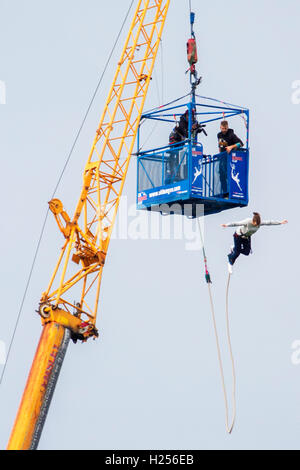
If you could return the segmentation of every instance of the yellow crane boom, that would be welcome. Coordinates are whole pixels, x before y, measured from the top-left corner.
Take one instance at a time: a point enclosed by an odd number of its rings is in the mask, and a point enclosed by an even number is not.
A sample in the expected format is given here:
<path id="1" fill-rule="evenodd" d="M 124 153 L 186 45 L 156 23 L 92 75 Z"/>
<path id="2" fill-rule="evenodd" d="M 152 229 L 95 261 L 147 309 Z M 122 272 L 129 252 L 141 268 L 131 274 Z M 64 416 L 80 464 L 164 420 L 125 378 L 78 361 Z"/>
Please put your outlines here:
<path id="1" fill-rule="evenodd" d="M 103 268 L 138 128 L 153 70 L 170 2 L 170 0 L 137 0 L 137 5 L 126 41 L 117 68 L 83 174 L 83 185 L 73 217 L 69 216 L 60 200 L 54 199 L 49 202 L 50 208 L 65 239 L 47 289 L 41 296 L 39 312 L 42 319 L 43 329 L 41 336 L 8 445 L 8 449 L 15 450 L 36 449 L 38 444 L 69 340 L 86 340 L 91 337 L 97 337 L 96 321 Z M 73 298 L 78 298 L 74 312 Z"/>

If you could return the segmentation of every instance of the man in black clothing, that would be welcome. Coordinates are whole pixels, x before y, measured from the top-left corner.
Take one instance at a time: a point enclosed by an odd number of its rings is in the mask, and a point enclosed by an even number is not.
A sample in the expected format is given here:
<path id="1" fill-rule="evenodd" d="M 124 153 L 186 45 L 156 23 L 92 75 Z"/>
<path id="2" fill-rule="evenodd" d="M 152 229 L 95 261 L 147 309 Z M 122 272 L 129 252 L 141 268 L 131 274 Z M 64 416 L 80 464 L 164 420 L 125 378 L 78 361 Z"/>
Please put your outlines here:
<path id="1" fill-rule="evenodd" d="M 217 136 L 218 137 L 219 153 L 226 151 L 228 155 L 232 150 L 234 150 L 243 147 L 243 143 L 239 137 L 235 135 L 233 129 L 229 129 L 228 122 L 224 120 L 221 123 L 220 128 L 221 132 L 219 132 Z M 221 187 L 221 194 L 224 197 L 228 197 L 227 172 L 227 155 L 224 155 L 220 157 L 219 171 Z"/>
<path id="2" fill-rule="evenodd" d="M 169 137 L 169 145 L 173 145 L 175 146 L 174 150 L 170 151 L 169 162 L 168 160 L 166 171 L 166 185 L 172 181 L 178 181 L 181 179 L 179 173 L 179 150 L 182 148 L 178 144 L 185 141 L 189 137 L 188 133 L 189 129 L 189 109 L 180 117 L 179 123 L 177 123 L 175 128 L 172 131 Z M 192 115 L 192 138 L 195 139 L 196 135 L 202 131 L 205 126 L 201 126 L 197 121 L 195 117 L 195 111 L 193 108 Z M 184 168 L 184 173 L 186 172 L 186 168 Z"/>
<path id="3" fill-rule="evenodd" d="M 170 145 L 178 143 L 188 139 L 189 119 L 189 111 L 187 110 L 180 118 L 179 122 L 176 126 L 171 133 L 169 137 L 169 141 Z M 192 134 L 196 131 L 200 132 L 200 131 L 201 125 L 200 127 L 195 117 L 195 110 L 193 110 L 192 123 Z"/>
<path id="4" fill-rule="evenodd" d="M 229 154 L 232 150 L 237 149 L 243 147 L 243 143 L 240 138 L 236 136 L 233 130 L 234 129 L 229 129 L 227 121 L 222 121 L 220 127 L 221 132 L 219 132 L 217 136 L 218 138 L 219 150 L 220 152 L 227 151 Z"/>

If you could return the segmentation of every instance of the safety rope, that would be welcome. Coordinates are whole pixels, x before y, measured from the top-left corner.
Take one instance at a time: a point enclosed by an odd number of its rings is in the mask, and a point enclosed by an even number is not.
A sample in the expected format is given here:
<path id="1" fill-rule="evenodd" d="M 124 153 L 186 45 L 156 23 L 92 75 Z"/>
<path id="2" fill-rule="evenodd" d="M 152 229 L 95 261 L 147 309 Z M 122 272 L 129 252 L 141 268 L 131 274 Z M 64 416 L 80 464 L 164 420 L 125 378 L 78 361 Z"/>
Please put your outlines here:
<path id="1" fill-rule="evenodd" d="M 243 120 L 245 125 L 246 131 L 246 144 L 248 148 L 248 121 L 245 116 L 245 114 L 242 110 L 241 117 Z"/>
<path id="2" fill-rule="evenodd" d="M 232 407 L 233 411 L 231 424 L 229 424 L 229 409 L 226 388 L 225 382 L 223 365 L 220 346 L 217 328 L 216 319 L 211 289 L 211 280 L 207 265 L 207 260 L 204 245 L 202 232 L 200 224 L 199 217 L 197 220 L 201 239 L 203 255 L 204 259 L 205 271 L 205 278 L 207 283 L 209 294 L 212 317 L 217 349 L 218 359 L 221 377 L 224 398 L 226 418 L 226 429 L 229 434 L 232 432 L 234 426 L 236 415 L 236 398 L 235 394 L 236 384 L 236 379 L 234 361 L 230 335 L 228 301 L 229 293 L 230 277 L 231 275 L 229 273 L 226 292 L 226 322 L 227 338 L 228 342 L 232 368 Z"/>
<path id="3" fill-rule="evenodd" d="M 246 109 L 246 108 L 239 105 L 234 104 L 230 103 L 224 101 L 209 97 L 203 96 L 196 94 L 196 97 L 219 103 L 230 106 L 231 107 L 240 108 L 242 110 Z"/>
<path id="4" fill-rule="evenodd" d="M 187 97 L 191 95 L 191 93 L 190 92 L 185 95 L 179 98 L 177 98 L 165 104 L 163 104 L 157 107 L 150 109 L 145 112 L 144 112 L 142 117 L 148 115 L 146 114 L 154 113 L 154 112 L 171 105 L 182 100 Z M 186 106 L 186 104 L 183 104 L 179 106 L 182 107 Z"/>
<path id="5" fill-rule="evenodd" d="M 227 103 L 227 102 L 216 99 L 198 95 L 195 95 L 199 98 L 200 98 L 212 101 L 223 104 L 226 107 L 233 106 L 237 108 L 240 108 L 241 112 L 239 116 L 241 117 L 244 122 L 245 127 L 247 132 L 248 132 L 248 123 L 246 117 L 245 118 L 244 108 L 240 106 L 231 104 L 232 103 Z M 222 112 L 223 116 L 223 118 L 224 120 L 226 116 L 224 111 Z M 248 138 L 247 140 L 247 146 L 248 144 Z"/>

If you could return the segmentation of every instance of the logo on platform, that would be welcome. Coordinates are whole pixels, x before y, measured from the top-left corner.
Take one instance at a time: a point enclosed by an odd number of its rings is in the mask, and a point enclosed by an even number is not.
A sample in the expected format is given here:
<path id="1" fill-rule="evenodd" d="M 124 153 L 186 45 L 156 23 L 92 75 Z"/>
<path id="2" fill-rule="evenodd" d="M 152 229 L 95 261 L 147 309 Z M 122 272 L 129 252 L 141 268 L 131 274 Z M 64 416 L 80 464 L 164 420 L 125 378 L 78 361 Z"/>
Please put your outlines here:
<path id="1" fill-rule="evenodd" d="M 243 157 L 239 156 L 235 155 L 237 154 L 232 154 L 232 161 L 243 161 Z"/>
<path id="2" fill-rule="evenodd" d="M 198 178 L 202 173 L 202 164 L 200 161 L 197 168 L 197 166 L 194 167 L 194 179 L 192 183 L 192 186 Z"/>
<path id="3" fill-rule="evenodd" d="M 232 180 L 236 183 L 240 191 L 242 192 L 242 189 L 240 185 L 239 173 L 237 172 L 236 174 L 235 169 L 235 165 L 233 164 L 231 164 L 231 176 Z"/>
<path id="4" fill-rule="evenodd" d="M 147 200 L 147 194 L 144 192 L 142 192 L 138 194 L 138 202 L 140 203 L 144 201 L 145 200 Z"/>

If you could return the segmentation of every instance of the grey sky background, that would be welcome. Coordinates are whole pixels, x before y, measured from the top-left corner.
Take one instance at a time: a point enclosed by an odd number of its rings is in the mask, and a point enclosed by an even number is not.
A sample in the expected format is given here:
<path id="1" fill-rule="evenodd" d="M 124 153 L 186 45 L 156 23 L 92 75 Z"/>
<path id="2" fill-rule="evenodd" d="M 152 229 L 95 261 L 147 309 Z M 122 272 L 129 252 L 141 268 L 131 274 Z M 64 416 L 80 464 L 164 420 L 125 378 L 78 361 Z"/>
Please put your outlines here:
<path id="1" fill-rule="evenodd" d="M 299 214 L 297 197 L 299 185 L 299 127 L 300 105 L 292 104 L 292 83 L 299 79 L 300 2 L 272 0 L 241 2 L 235 0 L 203 2 L 193 0 L 200 61 L 198 69 L 204 79 L 198 93 L 250 107 L 250 202 L 248 208 L 233 210 L 205 218 L 205 240 L 228 387 L 230 391 L 230 367 L 225 334 L 226 255 L 231 244 L 233 229 L 220 229 L 220 223 L 246 218 L 255 209 L 265 218 L 290 220 L 287 226 L 262 228 L 253 238 L 253 256 L 238 258 L 232 279 L 230 295 L 231 332 L 237 372 L 237 422 L 232 436 L 226 435 L 223 397 L 201 252 L 186 250 L 186 240 L 112 240 L 104 272 L 98 319 L 99 341 L 76 345 L 70 344 L 39 447 L 48 449 L 299 449 L 300 413 L 300 367 L 291 362 L 293 340 L 300 339 L 298 296 L 299 264 L 298 260 Z M 0 0 L 0 79 L 6 83 L 6 104 L 0 106 L 1 199 L 2 203 L 1 232 L 1 316 L 0 339 L 9 344 L 47 205 L 129 4 L 129 0 L 108 2 L 92 0 L 14 1 Z M 40 320 L 35 310 L 49 279 L 63 239 L 50 215 L 0 393 L 0 448 L 6 447 L 41 331 Z M 172 0 L 153 79 L 145 108 L 149 108 L 183 95 L 189 91 L 186 56 L 186 40 L 189 35 L 188 1 Z M 57 194 L 69 212 L 73 211 L 81 186 L 82 170 L 88 155 L 126 32 L 126 27 Z M 136 165 L 133 158 L 124 190 L 129 205 L 135 203 Z M 172 127 L 157 126 L 146 147 L 164 144 Z M 212 154 L 216 149 L 216 124 L 204 143 Z M 243 133 L 240 121 L 234 127 Z"/>

